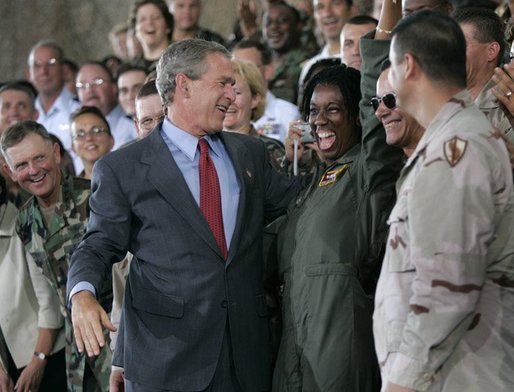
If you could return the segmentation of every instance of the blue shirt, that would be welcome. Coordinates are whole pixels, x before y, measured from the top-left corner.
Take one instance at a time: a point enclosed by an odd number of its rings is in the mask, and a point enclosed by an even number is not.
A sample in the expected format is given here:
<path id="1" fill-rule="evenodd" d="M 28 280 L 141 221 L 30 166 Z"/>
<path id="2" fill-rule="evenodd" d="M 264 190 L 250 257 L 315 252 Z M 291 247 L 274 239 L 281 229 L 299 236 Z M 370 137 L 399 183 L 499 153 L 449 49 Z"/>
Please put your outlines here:
<path id="1" fill-rule="evenodd" d="M 239 202 L 240 188 L 234 168 L 231 160 L 220 137 L 213 135 L 208 135 L 203 137 L 209 143 L 209 152 L 217 171 L 220 187 L 222 202 L 222 209 L 226 243 L 229 250 L 235 227 Z M 181 172 L 198 206 L 200 205 L 200 190 L 199 167 L 200 152 L 198 148 L 198 137 L 180 129 L 173 124 L 166 118 L 163 123 L 161 131 L 162 136 Z"/>

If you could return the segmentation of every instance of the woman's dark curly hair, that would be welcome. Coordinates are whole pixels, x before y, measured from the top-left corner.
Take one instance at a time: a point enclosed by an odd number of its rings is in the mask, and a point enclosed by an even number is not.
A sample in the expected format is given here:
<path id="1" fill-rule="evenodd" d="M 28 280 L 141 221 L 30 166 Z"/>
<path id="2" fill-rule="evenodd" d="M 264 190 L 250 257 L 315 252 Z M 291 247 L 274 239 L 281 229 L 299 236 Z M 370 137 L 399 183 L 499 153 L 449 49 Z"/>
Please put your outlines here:
<path id="1" fill-rule="evenodd" d="M 305 121 L 309 121 L 310 103 L 314 90 L 318 85 L 329 86 L 335 86 L 339 89 L 343 98 L 344 106 L 349 124 L 354 124 L 358 130 L 358 138 L 360 138 L 361 128 L 359 118 L 359 101 L 361 100 L 360 79 L 360 71 L 342 64 L 330 67 L 324 69 L 314 76 L 307 84 L 305 90 L 301 107 L 302 116 Z"/>

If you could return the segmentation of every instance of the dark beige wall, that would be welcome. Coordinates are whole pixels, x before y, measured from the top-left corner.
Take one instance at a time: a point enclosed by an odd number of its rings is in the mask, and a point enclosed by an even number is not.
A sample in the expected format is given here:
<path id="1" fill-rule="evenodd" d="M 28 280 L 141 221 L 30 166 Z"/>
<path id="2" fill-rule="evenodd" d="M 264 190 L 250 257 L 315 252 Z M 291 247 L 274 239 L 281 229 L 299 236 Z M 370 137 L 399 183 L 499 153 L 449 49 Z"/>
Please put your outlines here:
<path id="1" fill-rule="evenodd" d="M 37 41 L 44 38 L 53 38 L 64 48 L 66 56 L 80 63 L 89 59 L 98 59 L 110 53 L 110 45 L 108 39 L 108 32 L 113 25 L 127 19 L 130 6 L 133 2 L 129 0 L 0 0 L 0 82 L 23 77 L 26 66 L 27 55 L 30 48 Z M 204 8 L 201 24 L 227 37 L 231 31 L 235 18 L 237 0 L 203 0 Z"/>

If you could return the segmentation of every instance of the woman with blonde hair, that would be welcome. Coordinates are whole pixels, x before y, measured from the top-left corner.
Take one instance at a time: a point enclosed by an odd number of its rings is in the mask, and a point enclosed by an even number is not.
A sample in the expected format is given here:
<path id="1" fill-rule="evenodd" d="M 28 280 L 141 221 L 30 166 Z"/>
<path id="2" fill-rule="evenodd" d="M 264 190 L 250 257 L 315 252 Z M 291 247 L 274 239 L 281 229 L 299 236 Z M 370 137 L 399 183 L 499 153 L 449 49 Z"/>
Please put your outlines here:
<path id="1" fill-rule="evenodd" d="M 251 63 L 234 59 L 232 62 L 235 73 L 235 82 L 234 89 L 236 94 L 236 98 L 228 108 L 223 125 L 225 131 L 236 132 L 246 134 L 261 139 L 266 146 L 269 154 L 272 165 L 277 169 L 281 169 L 281 163 L 285 153 L 284 147 L 280 141 L 258 134 L 251 122 L 255 121 L 263 115 L 265 108 L 265 98 L 267 89 L 262 75 L 257 67 Z"/>

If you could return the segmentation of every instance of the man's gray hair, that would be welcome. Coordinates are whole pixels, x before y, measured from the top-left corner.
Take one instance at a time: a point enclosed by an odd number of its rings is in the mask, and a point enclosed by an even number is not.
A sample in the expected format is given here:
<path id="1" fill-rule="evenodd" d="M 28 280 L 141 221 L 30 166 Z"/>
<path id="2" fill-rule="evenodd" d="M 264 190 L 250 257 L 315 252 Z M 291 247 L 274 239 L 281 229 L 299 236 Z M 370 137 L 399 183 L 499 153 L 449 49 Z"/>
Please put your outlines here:
<path id="1" fill-rule="evenodd" d="M 4 157 L 7 159 L 7 150 L 23 141 L 24 138 L 30 134 L 37 134 L 44 140 L 49 143 L 53 144 L 53 141 L 49 133 L 43 125 L 33 120 L 26 120 L 10 126 L 3 132 L 0 138 L 0 149 Z"/>
<path id="2" fill-rule="evenodd" d="M 193 80 L 198 80 L 207 71 L 208 63 L 205 61 L 208 54 L 213 53 L 219 53 L 231 60 L 231 53 L 223 46 L 215 42 L 207 41 L 200 39 L 190 39 L 174 43 L 168 47 L 162 55 L 157 66 L 157 73 L 156 86 L 162 101 L 165 107 L 173 101 L 173 97 L 176 87 L 176 76 L 181 73 Z"/>
<path id="3" fill-rule="evenodd" d="M 33 55 L 36 49 L 43 47 L 50 48 L 54 50 L 57 54 L 57 61 L 62 62 L 64 58 L 64 52 L 61 46 L 58 45 L 57 42 L 51 39 L 44 39 L 39 41 L 30 49 L 28 59 L 28 65 L 32 67 L 31 60 Z"/>

